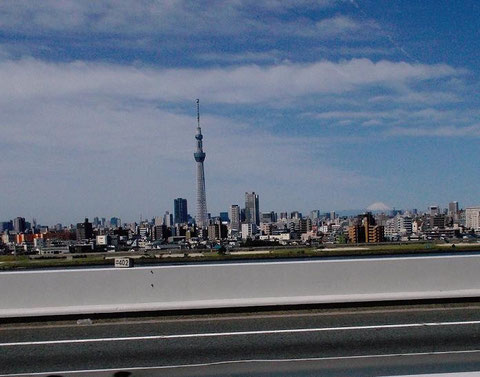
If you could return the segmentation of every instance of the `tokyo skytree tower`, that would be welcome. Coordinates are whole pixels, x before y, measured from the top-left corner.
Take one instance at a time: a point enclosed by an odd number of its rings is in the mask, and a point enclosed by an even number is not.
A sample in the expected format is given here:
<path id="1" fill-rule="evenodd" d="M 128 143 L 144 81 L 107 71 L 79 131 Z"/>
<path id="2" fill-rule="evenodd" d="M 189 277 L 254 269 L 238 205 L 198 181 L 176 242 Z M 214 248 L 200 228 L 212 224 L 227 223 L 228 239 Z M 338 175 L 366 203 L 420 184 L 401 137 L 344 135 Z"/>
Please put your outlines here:
<path id="1" fill-rule="evenodd" d="M 198 227 L 203 228 L 207 227 L 208 223 L 205 183 L 204 162 L 206 154 L 203 150 L 202 140 L 203 136 L 201 132 L 200 123 L 199 103 L 199 99 L 196 100 L 197 110 L 197 132 L 195 136 L 196 140 L 196 150 L 194 154 L 194 157 L 197 164 L 197 204 L 196 223 Z"/>

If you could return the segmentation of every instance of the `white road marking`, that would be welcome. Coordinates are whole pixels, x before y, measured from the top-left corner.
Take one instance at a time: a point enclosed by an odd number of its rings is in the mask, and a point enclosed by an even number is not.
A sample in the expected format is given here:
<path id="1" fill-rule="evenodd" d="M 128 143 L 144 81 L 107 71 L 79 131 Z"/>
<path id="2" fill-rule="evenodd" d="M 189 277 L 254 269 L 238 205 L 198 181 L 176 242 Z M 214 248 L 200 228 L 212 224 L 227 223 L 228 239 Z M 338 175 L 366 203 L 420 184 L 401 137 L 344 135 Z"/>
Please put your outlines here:
<path id="1" fill-rule="evenodd" d="M 445 377 L 476 377 L 480 376 L 480 372 L 476 371 L 478 372 L 463 372 L 443 373 L 425 374 L 405 375 L 398 375 L 394 377 L 434 377 L 440 376 Z M 394 376 L 381 376 L 384 377 L 392 377 Z"/>
<path id="2" fill-rule="evenodd" d="M 70 339 L 22 342 L 0 343 L 0 347 L 30 346 L 43 345 L 86 343 L 112 342 L 123 341 L 165 340 L 170 339 L 193 338 L 220 337 L 235 336 L 263 335 L 280 334 L 310 333 L 317 332 L 346 331 L 384 329 L 391 329 L 425 327 L 455 326 L 474 325 L 479 325 L 480 321 L 461 321 L 457 322 L 442 322 L 420 323 L 397 324 L 383 325 L 351 326 L 320 328 L 281 329 L 277 330 L 265 330 L 247 331 L 227 332 L 205 333 L 181 334 L 160 335 L 138 336 L 126 337 L 104 338 Z"/>
<path id="3" fill-rule="evenodd" d="M 184 368 L 194 368 L 233 364 L 264 363 L 278 363 L 297 362 L 346 360 L 365 359 L 383 358 L 406 357 L 418 357 L 425 356 L 448 355 L 480 353 L 480 349 L 474 350 L 450 351 L 427 352 L 388 354 L 364 355 L 341 356 L 335 357 L 316 357 L 308 358 L 286 359 L 258 359 L 236 360 L 230 360 L 206 363 L 171 365 L 136 367 L 81 370 L 61 371 L 26 373 L 4 374 L 0 375 L 0 377 L 40 376 L 42 375 L 57 374 L 101 373 L 125 371 L 158 370 Z"/>

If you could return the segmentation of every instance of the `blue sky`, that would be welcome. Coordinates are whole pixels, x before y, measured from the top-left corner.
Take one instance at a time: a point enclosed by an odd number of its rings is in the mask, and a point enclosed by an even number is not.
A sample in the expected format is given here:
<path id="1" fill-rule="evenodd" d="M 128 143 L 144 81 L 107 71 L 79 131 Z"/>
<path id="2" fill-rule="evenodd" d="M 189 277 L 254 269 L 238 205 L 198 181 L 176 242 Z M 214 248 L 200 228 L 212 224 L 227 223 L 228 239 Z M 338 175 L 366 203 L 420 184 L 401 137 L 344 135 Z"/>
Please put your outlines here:
<path id="1" fill-rule="evenodd" d="M 194 214 L 195 167 L 193 158 L 195 123 L 195 98 L 201 98 L 203 132 L 205 136 L 207 205 L 213 215 L 233 204 L 243 204 L 245 191 L 259 192 L 261 211 L 324 210 L 362 208 L 379 201 L 396 208 L 425 208 L 431 204 L 445 205 L 455 199 L 463 206 L 478 205 L 480 113 L 479 89 L 480 5 L 477 1 L 269 0 L 182 1 L 176 0 L 41 1 L 3 0 L 0 5 L 0 169 L 3 183 L 0 198 L 0 219 L 35 217 L 42 223 L 75 222 L 86 216 L 118 216 L 127 221 L 159 215 L 172 208 L 175 196 L 189 199 L 189 212 Z"/>

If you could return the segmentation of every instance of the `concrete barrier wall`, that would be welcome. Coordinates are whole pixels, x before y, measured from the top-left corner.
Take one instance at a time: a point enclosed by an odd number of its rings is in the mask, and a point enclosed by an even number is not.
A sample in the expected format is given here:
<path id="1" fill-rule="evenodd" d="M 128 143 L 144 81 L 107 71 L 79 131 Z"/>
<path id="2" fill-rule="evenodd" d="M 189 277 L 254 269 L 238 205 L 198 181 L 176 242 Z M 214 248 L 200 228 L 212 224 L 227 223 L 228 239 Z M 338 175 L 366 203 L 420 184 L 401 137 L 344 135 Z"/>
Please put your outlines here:
<path id="1" fill-rule="evenodd" d="M 126 269 L 102 268 L 0 272 L 0 318 L 12 317 L 71 314 L 125 312 L 136 311 L 274 305 L 351 302 L 437 298 L 480 297 L 480 255 L 460 256 L 375 258 L 242 263 L 141 267 Z"/>

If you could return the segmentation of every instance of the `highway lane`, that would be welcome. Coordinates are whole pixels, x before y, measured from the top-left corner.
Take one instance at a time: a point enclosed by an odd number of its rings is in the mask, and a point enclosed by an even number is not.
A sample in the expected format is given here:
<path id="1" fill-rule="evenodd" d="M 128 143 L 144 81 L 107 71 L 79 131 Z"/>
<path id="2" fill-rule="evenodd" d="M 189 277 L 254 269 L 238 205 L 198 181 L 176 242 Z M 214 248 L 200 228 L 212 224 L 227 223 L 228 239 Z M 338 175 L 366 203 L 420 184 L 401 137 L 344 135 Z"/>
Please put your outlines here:
<path id="1" fill-rule="evenodd" d="M 116 370 L 134 368 L 134 376 L 155 375 L 181 376 L 192 375 L 299 375 L 389 375 L 413 373 L 480 371 L 480 304 L 461 304 L 316 310 L 193 316 L 119 319 L 110 321 L 94 320 L 92 324 L 79 325 L 72 321 L 42 323 L 6 324 L 0 326 L 0 374 L 55 372 L 61 371 L 63 375 L 93 375 L 113 375 Z"/>

